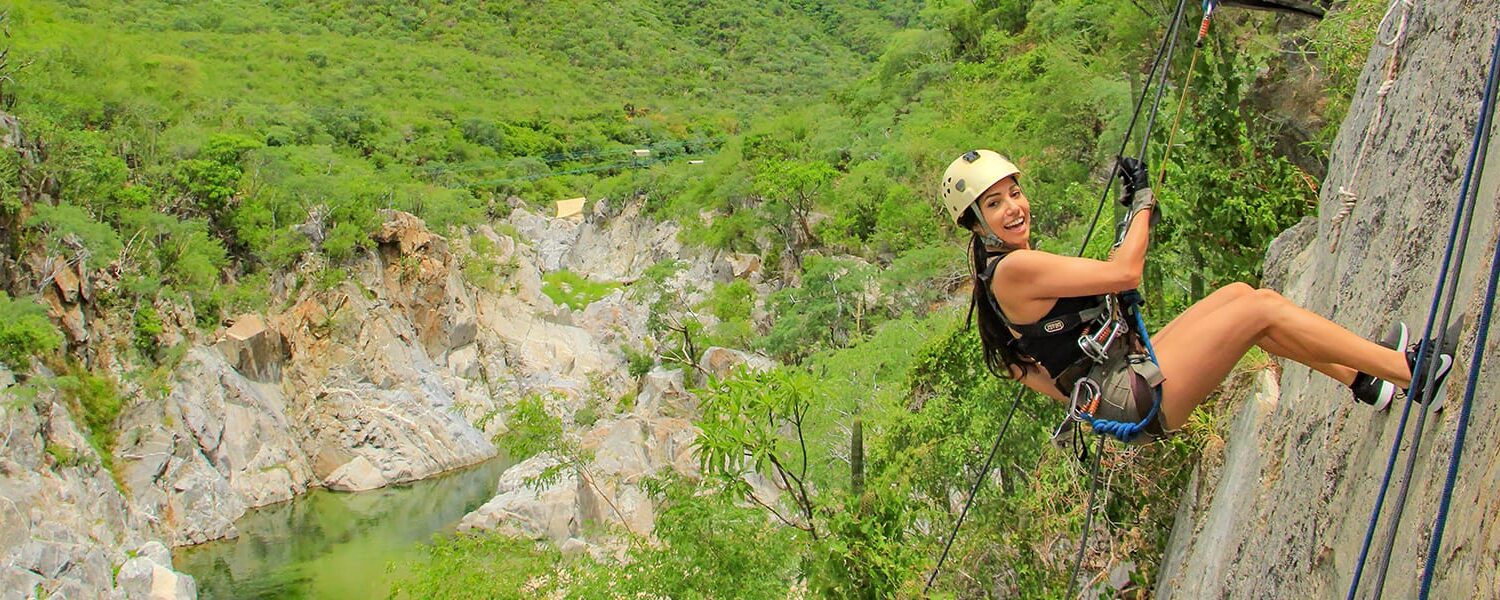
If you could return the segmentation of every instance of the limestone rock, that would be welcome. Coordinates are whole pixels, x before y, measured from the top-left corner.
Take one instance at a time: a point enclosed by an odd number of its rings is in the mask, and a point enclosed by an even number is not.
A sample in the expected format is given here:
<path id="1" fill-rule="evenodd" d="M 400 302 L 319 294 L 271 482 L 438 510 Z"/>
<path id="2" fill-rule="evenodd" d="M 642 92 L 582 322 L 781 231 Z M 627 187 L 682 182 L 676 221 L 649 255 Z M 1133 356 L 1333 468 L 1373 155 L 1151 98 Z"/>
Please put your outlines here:
<path id="1" fill-rule="evenodd" d="M 1373 339 L 1397 319 L 1419 329 L 1426 320 L 1474 124 L 1500 4 L 1439 0 L 1413 4 L 1400 54 L 1396 82 L 1381 92 L 1391 47 L 1375 45 L 1333 147 L 1316 220 L 1293 229 L 1272 246 L 1265 269 L 1269 280 L 1293 302 Z M 1385 469 L 1385 457 L 1398 436 L 1399 409 L 1378 413 L 1349 400 L 1347 388 L 1296 363 L 1284 362 L 1279 381 L 1279 408 L 1267 409 L 1262 401 L 1245 401 L 1228 437 L 1221 466 L 1205 459 L 1184 494 L 1158 581 L 1156 598 L 1341 598 L 1348 588 Z M 1474 410 L 1431 591 L 1432 598 L 1492 598 L 1500 581 L 1495 566 L 1500 497 L 1494 493 L 1500 457 L 1500 411 Z M 1392 550 L 1384 597 L 1415 598 L 1456 428 L 1458 410 L 1429 413 L 1421 438 L 1414 438 L 1407 422 L 1404 445 L 1421 442 L 1404 513 Z M 1460 337 L 1457 376 L 1475 353 L 1477 309 L 1483 299 L 1490 252 L 1500 232 L 1500 157 L 1492 152 L 1479 185 L 1469 250 L 1457 294 L 1454 315 L 1467 314 L 1470 324 Z M 1488 359 L 1479 375 L 1477 407 L 1492 406 L 1500 385 L 1500 368 Z M 1449 376 L 1444 394 L 1450 408 L 1464 388 L 1462 377 Z M 1334 226 L 1343 203 L 1342 185 L 1358 198 L 1347 218 Z M 1492 330 L 1485 357 L 1500 356 L 1500 338 Z"/>
<path id="2" fill-rule="evenodd" d="M 646 323 L 648 316 L 648 307 L 642 304 L 630 301 L 624 290 L 615 290 L 607 296 L 590 304 L 581 311 L 576 312 L 573 319 L 575 326 L 590 333 L 602 344 L 625 344 L 631 346 L 639 346 L 646 333 Z"/>
<path id="3" fill-rule="evenodd" d="M 127 561 L 122 565 L 116 578 L 117 584 L 127 600 L 189 600 L 198 597 L 194 579 L 190 576 L 173 571 L 169 565 L 164 565 L 146 556 L 138 556 Z"/>
<path id="4" fill-rule="evenodd" d="M 761 271 L 762 260 L 760 256 L 755 254 L 732 253 L 724 257 L 731 269 L 732 276 L 737 279 L 747 279 L 753 282 L 758 281 Z"/>
<path id="5" fill-rule="evenodd" d="M 282 364 L 288 356 L 288 350 L 281 332 L 268 328 L 260 315 L 244 314 L 235 319 L 232 326 L 226 329 L 216 347 L 239 372 L 252 379 L 262 382 L 279 382 Z"/>
<path id="6" fill-rule="evenodd" d="M 775 367 L 775 362 L 767 357 L 738 350 L 720 347 L 709 347 L 699 361 L 699 366 L 703 371 L 716 378 L 723 378 L 732 374 L 736 368 L 742 366 L 750 371 L 755 372 L 765 371 Z"/>
<path id="7" fill-rule="evenodd" d="M 582 483 L 576 472 L 567 469 L 549 485 L 542 489 L 535 489 L 526 483 L 561 463 L 557 458 L 540 454 L 505 470 L 498 483 L 497 495 L 478 509 L 465 516 L 457 527 L 462 531 L 471 529 L 496 530 L 509 535 L 549 541 L 560 544 L 581 532 L 582 519 L 578 509 L 579 490 Z"/>
<path id="8" fill-rule="evenodd" d="M 655 367 L 642 377 L 633 414 L 644 416 L 662 415 L 673 416 L 693 416 L 697 414 L 697 398 L 686 391 L 683 369 L 667 369 L 660 367 Z"/>
<path id="9" fill-rule="evenodd" d="M 388 482 L 379 470 L 363 456 L 358 456 L 336 470 L 325 479 L 324 484 L 329 489 L 340 491 L 360 491 L 384 487 Z"/>
<path id="10" fill-rule="evenodd" d="M 133 511 L 53 390 L 43 390 L 33 402 L 19 402 L 6 391 L 0 391 L 0 426 L 7 434 L 0 437 L 0 520 L 0 595 L 8 598 L 25 596 L 87 598 L 106 596 L 114 587 L 113 569 L 127 560 L 126 550 L 140 548 L 151 530 L 140 514 Z"/>

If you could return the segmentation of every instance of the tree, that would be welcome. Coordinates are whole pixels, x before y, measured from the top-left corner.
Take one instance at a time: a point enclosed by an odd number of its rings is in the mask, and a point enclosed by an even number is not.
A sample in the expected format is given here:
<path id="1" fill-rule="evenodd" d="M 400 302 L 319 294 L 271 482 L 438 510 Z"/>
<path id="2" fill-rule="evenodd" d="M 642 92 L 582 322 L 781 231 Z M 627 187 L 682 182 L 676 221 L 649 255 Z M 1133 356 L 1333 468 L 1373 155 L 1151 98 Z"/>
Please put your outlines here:
<path id="1" fill-rule="evenodd" d="M 778 235 L 800 269 L 803 250 L 817 243 L 809 223 L 809 216 L 838 173 L 828 163 L 821 161 L 804 161 L 772 159 L 761 164 L 757 169 L 754 182 L 754 191 L 765 199 L 762 218 Z"/>

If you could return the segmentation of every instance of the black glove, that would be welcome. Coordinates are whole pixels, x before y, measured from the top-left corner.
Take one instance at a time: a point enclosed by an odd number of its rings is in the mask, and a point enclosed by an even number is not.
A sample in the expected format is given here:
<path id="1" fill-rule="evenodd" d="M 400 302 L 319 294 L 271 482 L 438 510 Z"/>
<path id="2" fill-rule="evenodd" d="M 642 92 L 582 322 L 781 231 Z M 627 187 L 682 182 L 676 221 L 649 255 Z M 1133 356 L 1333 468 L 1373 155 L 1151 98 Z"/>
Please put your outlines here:
<path id="1" fill-rule="evenodd" d="M 1123 189 L 1122 193 L 1119 198 L 1120 203 L 1125 206 L 1131 206 L 1136 191 L 1150 188 L 1148 168 L 1145 163 L 1133 157 L 1126 156 L 1119 158 L 1117 165 L 1120 173 Z"/>

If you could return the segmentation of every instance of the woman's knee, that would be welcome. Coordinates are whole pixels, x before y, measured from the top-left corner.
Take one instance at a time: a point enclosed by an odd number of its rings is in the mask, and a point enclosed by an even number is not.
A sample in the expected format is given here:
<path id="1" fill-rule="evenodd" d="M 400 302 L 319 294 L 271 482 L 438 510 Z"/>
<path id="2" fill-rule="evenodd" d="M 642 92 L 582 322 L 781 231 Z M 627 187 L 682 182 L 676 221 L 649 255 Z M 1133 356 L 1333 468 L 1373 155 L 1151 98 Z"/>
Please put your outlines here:
<path id="1" fill-rule="evenodd" d="M 1235 295 L 1244 295 L 1255 291 L 1257 289 L 1244 282 L 1234 282 L 1221 287 L 1219 291 Z"/>
<path id="2" fill-rule="evenodd" d="M 1243 282 L 1234 282 L 1221 287 L 1211 295 L 1228 296 L 1230 300 L 1235 300 L 1256 292 L 1255 288 Z"/>
<path id="3" fill-rule="evenodd" d="M 1276 290 L 1268 288 L 1257 288 L 1252 290 L 1252 295 L 1260 302 L 1270 305 L 1280 305 L 1289 304 L 1290 302 Z"/>

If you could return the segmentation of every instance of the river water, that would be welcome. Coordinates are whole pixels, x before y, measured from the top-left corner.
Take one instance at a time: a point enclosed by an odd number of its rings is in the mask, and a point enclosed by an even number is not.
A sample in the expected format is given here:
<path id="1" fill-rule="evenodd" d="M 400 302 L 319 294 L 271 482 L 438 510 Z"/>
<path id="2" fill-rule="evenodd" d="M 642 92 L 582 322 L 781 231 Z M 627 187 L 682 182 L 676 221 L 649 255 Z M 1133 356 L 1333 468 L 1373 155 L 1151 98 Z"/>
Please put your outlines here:
<path id="1" fill-rule="evenodd" d="M 419 546 L 438 534 L 451 532 L 462 517 L 493 497 L 499 475 L 508 464 L 499 458 L 422 481 L 355 493 L 338 493 L 319 489 L 287 502 L 252 510 L 236 522 L 240 537 L 174 550 L 175 567 L 195 577 L 201 599 L 306 598 L 385 598 L 393 578 L 400 575 L 400 565 L 420 555 Z"/>

